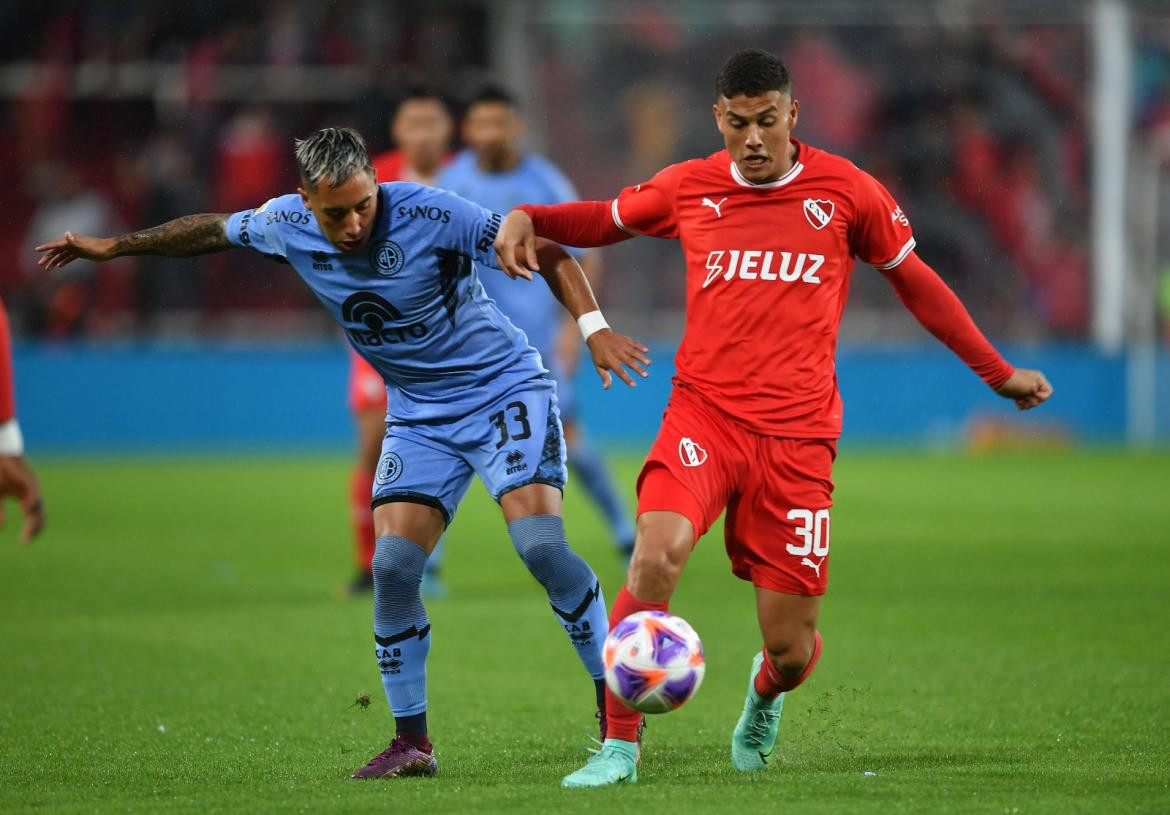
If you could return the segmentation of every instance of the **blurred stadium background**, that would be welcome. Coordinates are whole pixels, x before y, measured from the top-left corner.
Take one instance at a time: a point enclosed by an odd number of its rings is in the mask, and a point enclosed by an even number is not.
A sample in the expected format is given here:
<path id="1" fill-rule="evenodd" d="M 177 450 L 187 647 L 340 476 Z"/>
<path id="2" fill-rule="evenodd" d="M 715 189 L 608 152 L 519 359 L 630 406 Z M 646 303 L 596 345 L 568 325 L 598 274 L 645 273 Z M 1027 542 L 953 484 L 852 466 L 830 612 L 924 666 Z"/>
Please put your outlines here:
<path id="1" fill-rule="evenodd" d="M 1164 0 L 771 0 L 428 0 L 269 1 L 7 0 L 0 2 L 0 287 L 14 326 L 17 403 L 30 457 L 42 480 L 50 523 L 35 547 L 20 551 L 10 515 L 0 556 L 0 810 L 48 812 L 514 812 L 720 812 L 780 805 L 803 812 L 1168 812 L 1170 502 L 1170 10 Z M 833 582 L 822 618 L 827 654 L 811 681 L 786 703 L 780 768 L 745 779 L 723 759 L 748 655 L 759 647 L 750 587 L 729 575 L 717 527 L 696 551 L 672 607 L 704 634 L 709 670 L 702 690 L 683 712 L 654 720 L 638 786 L 592 797 L 563 795 L 557 781 L 580 762 L 593 722 L 580 671 L 533 580 L 512 556 L 495 506 L 475 486 L 449 534 L 448 597 L 427 605 L 436 633 L 427 687 L 443 775 L 432 784 L 354 784 L 347 775 L 385 742 L 388 720 L 369 646 L 370 601 L 340 596 L 353 565 L 345 497 L 353 444 L 342 336 L 291 270 L 244 251 L 191 260 L 130 259 L 39 274 L 32 246 L 65 230 L 109 234 L 194 212 L 245 209 L 296 186 L 291 139 L 327 123 L 360 127 L 375 152 L 390 147 L 387 122 L 394 99 L 416 83 L 435 85 L 455 107 L 489 78 L 513 89 L 525 102 L 530 146 L 563 167 L 585 198 L 605 198 L 667 164 L 721 147 L 710 113 L 713 74 L 729 51 L 752 44 L 771 48 L 790 63 L 802 107 L 798 137 L 850 157 L 889 186 L 911 218 L 922 256 L 940 271 L 1011 361 L 1047 372 L 1057 396 L 1038 410 L 1019 415 L 916 324 L 873 269 L 856 269 L 838 357 L 847 426 L 835 475 Z M 665 405 L 683 303 L 683 261 L 675 243 L 641 239 L 603 250 L 600 298 L 612 323 L 655 347 L 652 380 L 602 394 L 586 365 L 578 389 L 588 430 L 606 446 L 627 497 Z M 612 599 L 623 569 L 599 517 L 572 486 L 564 505 L 571 542 L 592 562 Z"/>
<path id="2" fill-rule="evenodd" d="M 31 451 L 343 448 L 352 436 L 344 405 L 345 358 L 339 333 L 291 270 L 241 251 L 190 261 L 127 259 L 100 267 L 78 263 L 53 277 L 37 273 L 33 245 L 64 230 L 107 234 L 193 212 L 243 209 L 296 186 L 290 139 L 321 125 L 344 123 L 360 127 L 376 151 L 390 146 L 386 123 L 395 98 L 413 84 L 435 85 L 455 106 L 488 78 L 504 83 L 525 101 L 531 146 L 562 166 L 585 198 L 605 198 L 674 161 L 720 148 L 710 117 L 711 77 L 725 54 L 747 42 L 767 45 L 788 60 L 802 104 L 799 137 L 852 158 L 889 185 L 912 219 L 921 253 L 954 286 L 983 329 L 1018 363 L 1047 370 L 1059 394 L 1044 410 L 1018 420 L 913 321 L 875 271 L 857 269 L 841 335 L 840 376 L 847 407 L 846 440 L 937 444 L 1077 440 L 1148 445 L 1170 438 L 1170 26 L 1170 10 L 1159 0 L 816 2 L 613 2 L 603 0 L 395 3 L 359 0 L 340 5 L 285 0 L 267 3 L 7 0 L 0 8 L 7 46 L 0 58 L 0 211 L 0 285 L 14 321 L 19 411 Z M 615 324 L 652 342 L 658 364 L 650 387 L 603 397 L 586 381 L 585 420 L 604 442 L 645 449 L 665 400 L 683 302 L 682 259 L 676 244 L 645 239 L 604 250 L 601 301 Z"/>

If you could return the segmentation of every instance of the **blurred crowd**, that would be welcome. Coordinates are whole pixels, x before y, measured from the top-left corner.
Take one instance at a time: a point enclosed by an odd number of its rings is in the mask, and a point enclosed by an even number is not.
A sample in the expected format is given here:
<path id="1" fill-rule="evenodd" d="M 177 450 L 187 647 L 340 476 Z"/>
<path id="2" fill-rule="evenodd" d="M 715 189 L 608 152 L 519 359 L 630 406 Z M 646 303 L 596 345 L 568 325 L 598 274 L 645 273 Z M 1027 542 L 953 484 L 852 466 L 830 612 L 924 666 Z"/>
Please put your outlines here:
<path id="1" fill-rule="evenodd" d="M 745 45 L 762 45 L 783 56 L 791 70 L 802 112 L 797 137 L 849 157 L 887 184 L 912 219 L 921 255 L 944 274 L 990 333 L 1016 339 L 1086 337 L 1090 321 L 1087 35 L 1082 15 L 1041 22 L 1000 19 L 989 13 L 965 21 L 925 14 L 806 25 L 790 14 L 761 19 L 740 12 L 762 4 L 528 2 L 524 28 L 500 43 L 489 2 L 434 2 L 425 9 L 365 0 L 338 7 L 308 2 L 161 4 L 88 0 L 84 3 L 7 3 L 0 24 L 28 31 L 2 58 L 0 145 L 9 156 L 0 185 L 0 284 L 20 332 L 56 337 L 328 332 L 328 324 L 295 274 L 251 253 L 237 252 L 196 260 L 126 259 L 99 267 L 78 264 L 51 279 L 37 273 L 32 246 L 65 230 L 104 235 L 198 211 L 230 211 L 253 206 L 296 185 L 290 140 L 326 123 L 358 126 L 376 151 L 390 147 L 386 124 L 395 96 L 422 82 L 437 86 L 457 108 L 501 61 L 493 49 L 524 48 L 526 86 L 513 88 L 528 104 L 531 142 L 566 170 L 585 198 L 606 198 L 675 161 L 720 149 L 710 112 L 712 76 L 725 54 Z M 676 314 L 683 304 L 681 256 L 672 244 L 641 239 L 606 250 L 603 301 L 644 314 Z M 1142 29 L 1135 125 L 1141 135 L 1170 154 L 1170 26 Z M 863 315 L 897 308 L 878 274 L 856 272 L 850 312 Z"/>

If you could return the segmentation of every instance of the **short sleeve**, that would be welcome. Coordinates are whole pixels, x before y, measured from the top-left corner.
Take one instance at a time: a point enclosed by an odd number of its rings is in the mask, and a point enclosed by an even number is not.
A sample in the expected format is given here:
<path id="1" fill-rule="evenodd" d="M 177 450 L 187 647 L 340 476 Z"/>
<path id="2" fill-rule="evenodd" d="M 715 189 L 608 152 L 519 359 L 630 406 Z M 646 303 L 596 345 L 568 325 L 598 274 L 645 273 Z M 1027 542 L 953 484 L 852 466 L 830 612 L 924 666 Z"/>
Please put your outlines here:
<path id="1" fill-rule="evenodd" d="M 611 204 L 611 214 L 616 225 L 633 234 L 665 238 L 675 238 L 679 235 L 676 211 L 677 192 L 685 164 L 676 164 L 662 170 L 647 182 L 623 189 Z"/>
<path id="2" fill-rule="evenodd" d="M 850 246 L 853 253 L 863 261 L 882 271 L 894 268 L 904 260 L 916 246 L 908 218 L 886 188 L 869 174 L 859 171 L 855 197 L 856 220 L 851 229 Z"/>
<path id="3" fill-rule="evenodd" d="M 271 199 L 259 207 L 234 213 L 228 218 L 226 230 L 228 241 L 235 246 L 253 249 L 267 256 L 282 259 L 286 259 L 286 250 L 283 238 L 279 231 L 280 220 L 269 216 L 275 208 L 279 199 Z"/>
<path id="4" fill-rule="evenodd" d="M 452 212 L 452 227 L 454 228 L 460 251 L 471 257 L 476 263 L 497 267 L 493 244 L 503 219 L 501 215 L 472 202 L 453 193 L 445 191 L 441 194 L 445 197 L 444 205 Z"/>

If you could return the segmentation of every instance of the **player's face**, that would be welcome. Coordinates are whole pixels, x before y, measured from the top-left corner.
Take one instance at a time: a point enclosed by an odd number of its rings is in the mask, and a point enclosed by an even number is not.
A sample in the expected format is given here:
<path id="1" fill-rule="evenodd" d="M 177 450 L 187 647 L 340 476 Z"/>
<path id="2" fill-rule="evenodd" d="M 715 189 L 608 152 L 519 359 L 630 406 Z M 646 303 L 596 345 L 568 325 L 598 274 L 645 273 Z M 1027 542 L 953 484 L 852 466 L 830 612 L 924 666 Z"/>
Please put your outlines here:
<path id="1" fill-rule="evenodd" d="M 491 168 L 505 166 L 512 156 L 523 132 L 523 124 L 516 112 L 508 105 L 502 102 L 482 102 L 473 106 L 467 113 L 463 126 L 463 136 L 465 141 L 476 153 L 481 164 Z"/>
<path id="2" fill-rule="evenodd" d="M 421 98 L 405 101 L 396 113 L 391 130 L 394 142 L 403 153 L 409 165 L 417 171 L 428 174 L 438 167 L 448 149 L 452 133 L 452 121 L 441 100 L 430 98 Z"/>
<path id="3" fill-rule="evenodd" d="M 358 251 L 368 243 L 375 221 L 377 209 L 377 189 L 376 180 L 373 173 L 362 171 L 352 175 L 345 181 L 334 187 L 322 183 L 313 190 L 298 188 L 306 207 L 313 212 L 320 227 L 328 240 L 344 252 Z"/>
<path id="4" fill-rule="evenodd" d="M 770 91 L 758 96 L 737 95 L 731 98 L 720 96 L 714 107 L 715 118 L 727 149 L 743 177 L 753 183 L 765 183 L 776 180 L 791 168 L 793 153 L 789 139 L 798 117 L 798 103 L 789 94 L 778 91 Z"/>

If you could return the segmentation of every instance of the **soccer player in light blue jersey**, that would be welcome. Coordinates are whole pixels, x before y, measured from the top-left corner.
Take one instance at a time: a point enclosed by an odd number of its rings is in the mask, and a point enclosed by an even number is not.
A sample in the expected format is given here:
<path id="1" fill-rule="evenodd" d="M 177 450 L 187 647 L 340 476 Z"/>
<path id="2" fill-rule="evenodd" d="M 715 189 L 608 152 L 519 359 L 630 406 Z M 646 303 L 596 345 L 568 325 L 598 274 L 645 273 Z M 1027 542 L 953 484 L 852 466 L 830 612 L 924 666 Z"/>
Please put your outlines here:
<path id="1" fill-rule="evenodd" d="M 419 591 L 425 563 L 476 474 L 500 505 L 515 549 L 546 595 L 594 683 L 604 739 L 602 643 L 608 628 L 602 592 L 593 570 L 567 546 L 561 515 L 566 459 L 555 387 L 530 344 L 485 294 L 479 274 L 504 276 L 495 268 L 492 243 L 502 217 L 446 191 L 403 182 L 378 184 L 361 136 L 350 129 L 327 128 L 295 143 L 302 188 L 244 212 L 185 216 L 157 227 L 110 239 L 72 235 L 37 247 L 42 267 L 52 270 L 78 258 L 100 261 L 131 254 L 190 256 L 243 246 L 293 266 L 343 329 L 352 346 L 385 378 L 393 408 L 375 478 L 374 632 L 376 657 L 397 730 L 390 746 L 353 774 L 356 779 L 435 774 L 437 767 L 427 729 L 426 662 L 432 631 Z M 580 265 L 555 243 L 543 242 L 536 254 L 550 289 L 579 322 L 605 388 L 615 374 L 632 387 L 633 379 L 623 365 L 645 377 L 645 346 L 607 329 Z"/>
<path id="2" fill-rule="evenodd" d="M 468 148 L 457 155 L 439 174 L 438 185 L 493 211 L 505 213 L 522 204 L 558 204 L 579 199 L 572 184 L 558 168 L 542 156 L 522 150 L 523 121 L 514 98 L 502 89 L 489 86 L 481 90 L 468 106 L 461 131 Z M 523 331 L 558 383 L 558 398 L 568 451 L 568 465 L 604 516 L 618 550 L 628 559 L 634 544 L 634 525 L 599 451 L 591 445 L 578 419 L 572 383 L 578 352 L 575 328 L 546 285 L 520 286 L 501 274 L 484 278 L 484 289 L 514 324 Z M 593 257 L 582 260 L 587 269 Z"/>

